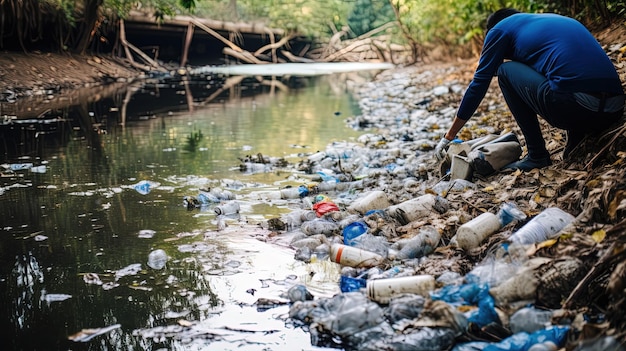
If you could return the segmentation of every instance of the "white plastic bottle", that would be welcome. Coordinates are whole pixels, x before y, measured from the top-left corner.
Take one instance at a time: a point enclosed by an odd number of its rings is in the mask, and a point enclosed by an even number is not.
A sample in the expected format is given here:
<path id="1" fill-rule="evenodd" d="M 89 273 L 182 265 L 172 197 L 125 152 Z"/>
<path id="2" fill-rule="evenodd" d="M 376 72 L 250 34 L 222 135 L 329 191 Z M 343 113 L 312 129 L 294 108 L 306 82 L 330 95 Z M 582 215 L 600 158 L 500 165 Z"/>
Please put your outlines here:
<path id="1" fill-rule="evenodd" d="M 333 244 L 330 249 L 330 257 L 331 261 L 347 266 L 363 268 L 369 268 L 381 264 L 385 259 L 384 257 L 376 253 L 347 245 L 339 244 Z"/>
<path id="2" fill-rule="evenodd" d="M 459 227 L 456 234 L 456 241 L 459 247 L 465 250 L 469 250 L 478 247 L 482 241 L 497 231 L 501 228 L 501 223 L 497 215 L 489 212 L 485 212 Z"/>
<path id="3" fill-rule="evenodd" d="M 385 279 L 381 279 L 367 280 L 366 285 L 366 292 L 371 300 L 381 303 L 388 303 L 391 298 L 398 295 L 406 293 L 411 293 L 426 296 L 435 289 L 435 278 L 430 275 L 415 275 L 413 276 L 397 277 Z"/>

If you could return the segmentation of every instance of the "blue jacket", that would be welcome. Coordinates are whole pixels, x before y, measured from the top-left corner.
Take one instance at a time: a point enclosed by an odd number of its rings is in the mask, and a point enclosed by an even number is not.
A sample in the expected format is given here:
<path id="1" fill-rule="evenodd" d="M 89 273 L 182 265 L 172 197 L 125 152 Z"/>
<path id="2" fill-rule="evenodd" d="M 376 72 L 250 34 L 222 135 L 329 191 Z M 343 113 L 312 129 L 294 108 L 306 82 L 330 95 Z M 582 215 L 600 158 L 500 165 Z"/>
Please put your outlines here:
<path id="1" fill-rule="evenodd" d="M 619 94 L 623 92 L 620 80 L 614 65 L 598 42 L 588 30 L 576 20 L 556 14 L 535 14 L 521 13 L 505 18 L 488 31 L 483 46 L 480 60 L 472 81 L 468 87 L 457 112 L 458 118 L 468 120 L 476 110 L 486 93 L 492 78 L 505 59 L 524 63 L 542 74 L 548 79 L 551 89 L 558 92 L 603 92 Z"/>

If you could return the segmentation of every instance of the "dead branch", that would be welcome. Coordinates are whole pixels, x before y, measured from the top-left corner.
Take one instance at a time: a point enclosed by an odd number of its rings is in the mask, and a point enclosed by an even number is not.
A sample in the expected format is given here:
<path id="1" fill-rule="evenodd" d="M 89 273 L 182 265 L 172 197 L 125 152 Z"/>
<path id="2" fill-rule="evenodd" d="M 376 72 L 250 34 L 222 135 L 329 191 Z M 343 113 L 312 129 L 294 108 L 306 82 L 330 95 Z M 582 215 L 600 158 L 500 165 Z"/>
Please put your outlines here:
<path id="1" fill-rule="evenodd" d="M 243 51 L 238 52 L 228 47 L 224 47 L 223 52 L 223 53 L 227 55 L 232 56 L 242 61 L 253 64 L 265 64 L 269 62 L 263 61 L 262 61 L 257 58 L 251 53 L 247 51 L 241 50 Z"/>

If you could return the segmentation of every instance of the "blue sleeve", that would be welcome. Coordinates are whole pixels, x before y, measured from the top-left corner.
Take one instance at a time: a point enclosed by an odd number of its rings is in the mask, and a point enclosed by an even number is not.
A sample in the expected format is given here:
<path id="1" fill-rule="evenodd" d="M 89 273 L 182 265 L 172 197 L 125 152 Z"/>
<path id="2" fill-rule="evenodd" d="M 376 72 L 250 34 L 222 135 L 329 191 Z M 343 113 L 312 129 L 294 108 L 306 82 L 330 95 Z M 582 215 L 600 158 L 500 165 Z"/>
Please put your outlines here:
<path id="1" fill-rule="evenodd" d="M 469 120 L 478 107 L 485 95 L 492 79 L 496 74 L 499 67 L 506 56 L 508 48 L 512 47 L 510 38 L 502 31 L 494 28 L 488 32 L 484 42 L 479 62 L 472 81 L 470 83 L 463 97 L 459 108 L 457 112 L 457 117 L 464 120 Z"/>

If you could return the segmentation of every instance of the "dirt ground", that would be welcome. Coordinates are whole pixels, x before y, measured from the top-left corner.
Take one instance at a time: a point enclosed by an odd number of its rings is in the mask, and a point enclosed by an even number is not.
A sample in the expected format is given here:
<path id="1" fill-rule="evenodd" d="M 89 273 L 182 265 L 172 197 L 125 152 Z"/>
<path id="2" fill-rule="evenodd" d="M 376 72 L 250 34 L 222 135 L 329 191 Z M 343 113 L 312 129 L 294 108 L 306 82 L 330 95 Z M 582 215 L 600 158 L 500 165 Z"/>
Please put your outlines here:
<path id="1" fill-rule="evenodd" d="M 143 72 L 134 69 L 120 61 L 114 60 L 110 57 L 62 54 L 35 52 L 26 53 L 20 52 L 5 52 L 0 52 L 0 92 L 5 98 L 10 97 L 12 92 L 18 97 L 38 94 L 42 92 L 52 90 L 56 93 L 79 88 L 118 81 L 128 81 L 141 76 Z"/>

